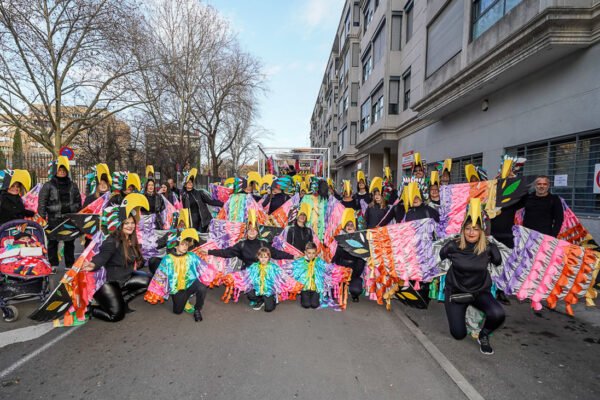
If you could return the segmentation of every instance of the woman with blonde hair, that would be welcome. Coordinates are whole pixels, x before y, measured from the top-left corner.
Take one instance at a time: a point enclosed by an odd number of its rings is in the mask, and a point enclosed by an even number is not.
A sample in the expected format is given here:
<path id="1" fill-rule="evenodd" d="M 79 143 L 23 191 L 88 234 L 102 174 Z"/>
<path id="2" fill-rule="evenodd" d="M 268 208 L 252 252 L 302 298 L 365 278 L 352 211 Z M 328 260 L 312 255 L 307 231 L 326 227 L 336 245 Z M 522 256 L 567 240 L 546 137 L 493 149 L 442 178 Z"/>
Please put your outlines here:
<path id="1" fill-rule="evenodd" d="M 442 260 L 449 259 L 451 264 L 446 277 L 445 300 L 445 307 L 451 335 L 456 339 L 461 341 L 467 334 L 465 319 L 467 307 L 471 305 L 485 314 L 485 322 L 479 336 L 480 349 L 483 354 L 490 355 L 494 353 L 489 340 L 489 335 L 501 326 L 505 319 L 504 309 L 491 293 L 492 280 L 488 268 L 489 263 L 500 265 L 502 261 L 500 251 L 496 245 L 488 241 L 485 232 L 484 220 L 479 199 L 471 199 L 459 238 L 455 240 L 451 240 L 441 249 L 440 256 Z"/>

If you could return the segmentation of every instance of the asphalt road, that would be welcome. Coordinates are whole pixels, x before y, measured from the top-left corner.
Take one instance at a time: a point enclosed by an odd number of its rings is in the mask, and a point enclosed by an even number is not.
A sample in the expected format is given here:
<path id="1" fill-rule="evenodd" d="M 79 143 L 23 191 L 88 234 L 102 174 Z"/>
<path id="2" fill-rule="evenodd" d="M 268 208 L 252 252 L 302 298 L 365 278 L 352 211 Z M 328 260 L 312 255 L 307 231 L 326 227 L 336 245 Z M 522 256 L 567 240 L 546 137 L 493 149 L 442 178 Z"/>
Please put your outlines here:
<path id="1" fill-rule="evenodd" d="M 408 317 L 486 399 L 597 399 L 600 392 L 600 328 L 556 313 L 547 313 L 541 318 L 532 315 L 526 304 L 514 304 L 507 308 L 508 322 L 492 339 L 497 354 L 491 357 L 480 354 L 476 342 L 469 338 L 458 343 L 449 337 L 442 305 L 435 303 L 426 311 L 408 309 L 395 301 L 392 313 L 366 299 L 357 304 L 350 303 L 347 311 L 339 312 L 330 309 L 303 310 L 297 302 L 284 302 L 272 313 L 250 310 L 245 299 L 237 304 L 223 304 L 219 298 L 223 289 L 209 291 L 204 312 L 204 321 L 195 324 L 191 315 L 173 315 L 168 304 L 152 306 L 138 298 L 131 304 L 136 311 L 117 324 L 93 320 L 79 328 L 59 328 L 34 341 L 10 345 L 0 350 L 0 372 L 65 332 L 72 332 L 23 365 L 0 378 L 0 398 L 13 399 L 289 399 L 465 399 L 465 395 L 401 320 Z"/>

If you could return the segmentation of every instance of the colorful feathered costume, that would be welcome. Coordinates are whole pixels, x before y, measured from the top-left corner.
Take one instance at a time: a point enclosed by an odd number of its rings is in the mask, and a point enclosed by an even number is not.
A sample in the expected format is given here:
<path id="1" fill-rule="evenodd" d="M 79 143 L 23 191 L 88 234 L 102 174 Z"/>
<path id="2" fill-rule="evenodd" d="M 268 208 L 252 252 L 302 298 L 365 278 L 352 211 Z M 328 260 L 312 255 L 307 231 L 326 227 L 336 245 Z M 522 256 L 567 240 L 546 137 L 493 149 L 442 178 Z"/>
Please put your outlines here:
<path id="1" fill-rule="evenodd" d="M 143 299 L 152 304 L 162 303 L 168 299 L 169 295 L 174 294 L 191 286 L 194 281 L 198 280 L 207 287 L 211 287 L 220 280 L 219 273 L 205 262 L 199 258 L 196 254 L 189 252 L 184 255 L 180 256 L 169 254 L 165 256 L 154 275 L 146 293 Z"/>
<path id="2" fill-rule="evenodd" d="M 337 305 L 342 309 L 346 308 L 348 293 L 348 285 L 353 271 L 349 268 L 326 263 L 323 259 L 318 257 L 309 262 L 304 256 L 292 262 L 283 267 L 296 281 L 303 285 L 302 290 L 319 292 L 321 305 Z"/>
<path id="3" fill-rule="evenodd" d="M 260 205 L 253 199 L 252 195 L 243 193 L 233 193 L 229 198 L 217 215 L 217 219 L 235 222 L 246 222 L 248 219 L 248 211 L 252 209 L 256 210 L 257 219 L 259 224 L 265 224 L 268 219 L 266 214 Z"/>
<path id="4" fill-rule="evenodd" d="M 257 296 L 276 296 L 277 302 L 289 299 L 294 300 L 296 296 L 302 289 L 303 285 L 290 276 L 274 262 L 270 262 L 264 265 L 257 262 L 253 264 L 245 270 L 236 272 L 226 275 L 223 279 L 226 289 L 224 294 L 222 300 L 227 303 L 232 299 L 237 302 L 241 292 L 247 293 L 254 289 Z"/>

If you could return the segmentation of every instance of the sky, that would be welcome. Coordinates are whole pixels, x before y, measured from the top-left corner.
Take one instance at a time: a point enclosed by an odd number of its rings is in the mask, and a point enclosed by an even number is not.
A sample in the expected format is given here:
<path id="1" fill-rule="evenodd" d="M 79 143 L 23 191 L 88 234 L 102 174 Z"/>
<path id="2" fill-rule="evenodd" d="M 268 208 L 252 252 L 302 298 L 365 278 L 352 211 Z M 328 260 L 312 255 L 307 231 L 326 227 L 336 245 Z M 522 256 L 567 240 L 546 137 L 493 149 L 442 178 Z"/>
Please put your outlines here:
<path id="1" fill-rule="evenodd" d="M 263 140 L 264 147 L 302 147 L 309 146 L 310 120 L 323 76 L 345 0 L 204 0 L 218 10 L 229 21 L 234 32 L 236 32 L 243 48 L 261 60 L 267 79 L 267 92 L 260 99 L 258 125 L 270 132 L 271 136 Z"/>

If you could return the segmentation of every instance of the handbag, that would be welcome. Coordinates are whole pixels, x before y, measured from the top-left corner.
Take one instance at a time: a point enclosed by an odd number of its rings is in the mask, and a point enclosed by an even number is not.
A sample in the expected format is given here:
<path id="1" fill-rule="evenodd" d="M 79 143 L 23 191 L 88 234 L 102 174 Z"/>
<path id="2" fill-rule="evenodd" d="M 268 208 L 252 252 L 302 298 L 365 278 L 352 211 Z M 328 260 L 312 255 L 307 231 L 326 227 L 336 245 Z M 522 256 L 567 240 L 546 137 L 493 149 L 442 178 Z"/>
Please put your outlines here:
<path id="1" fill-rule="evenodd" d="M 475 298 L 473 294 L 471 293 L 458 293 L 450 295 L 449 299 L 451 303 L 462 304 L 467 304 L 473 302 Z"/>

